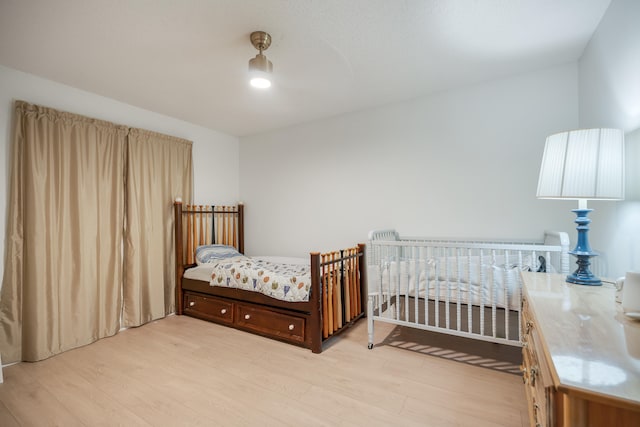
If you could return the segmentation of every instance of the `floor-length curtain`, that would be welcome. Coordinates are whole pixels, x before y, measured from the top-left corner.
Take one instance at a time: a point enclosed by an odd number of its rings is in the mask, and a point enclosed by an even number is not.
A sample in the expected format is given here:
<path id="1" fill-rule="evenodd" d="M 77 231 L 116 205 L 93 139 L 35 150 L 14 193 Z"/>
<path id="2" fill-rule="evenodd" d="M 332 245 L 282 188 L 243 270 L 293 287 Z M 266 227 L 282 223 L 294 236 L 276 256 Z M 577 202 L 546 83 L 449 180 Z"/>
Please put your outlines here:
<path id="1" fill-rule="evenodd" d="M 192 142 L 185 140 L 139 129 L 131 129 L 128 138 L 128 156 L 126 202 L 125 262 L 123 321 L 124 326 L 138 326 L 149 321 L 157 319 L 175 311 L 175 268 L 173 244 L 174 239 L 173 226 L 173 209 L 172 200 L 180 196 L 186 204 L 190 201 L 192 192 Z"/>
<path id="2" fill-rule="evenodd" d="M 120 327 L 122 267 L 122 244 L 124 216 L 124 185 L 125 150 L 127 127 L 17 101 L 15 105 L 10 183 L 4 273 L 0 304 L 0 346 L 3 362 L 39 360 L 117 333 Z"/>

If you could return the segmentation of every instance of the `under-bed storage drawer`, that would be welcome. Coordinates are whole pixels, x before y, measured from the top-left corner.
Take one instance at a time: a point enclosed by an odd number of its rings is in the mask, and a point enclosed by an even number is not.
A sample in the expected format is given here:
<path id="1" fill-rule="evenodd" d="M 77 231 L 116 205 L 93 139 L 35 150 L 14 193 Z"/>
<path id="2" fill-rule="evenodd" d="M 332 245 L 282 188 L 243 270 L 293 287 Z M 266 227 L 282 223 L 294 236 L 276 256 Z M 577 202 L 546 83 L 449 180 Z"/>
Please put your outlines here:
<path id="1" fill-rule="evenodd" d="M 233 304 L 227 301 L 211 297 L 207 297 L 189 293 L 187 292 L 184 297 L 184 312 L 189 315 L 200 318 L 217 322 L 230 324 L 233 323 Z"/>
<path id="2" fill-rule="evenodd" d="M 266 335 L 300 343 L 305 341 L 305 319 L 303 318 L 280 313 L 252 306 L 241 304 L 236 304 L 236 326 Z"/>

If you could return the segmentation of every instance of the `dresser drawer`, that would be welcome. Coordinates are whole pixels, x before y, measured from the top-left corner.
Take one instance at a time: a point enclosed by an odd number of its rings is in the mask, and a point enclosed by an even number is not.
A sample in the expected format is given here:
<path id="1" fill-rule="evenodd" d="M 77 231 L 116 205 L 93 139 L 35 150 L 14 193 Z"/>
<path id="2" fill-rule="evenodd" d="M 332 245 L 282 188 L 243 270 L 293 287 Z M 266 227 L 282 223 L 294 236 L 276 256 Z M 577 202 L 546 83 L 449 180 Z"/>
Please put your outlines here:
<path id="1" fill-rule="evenodd" d="M 522 335 L 523 347 L 522 351 L 523 359 L 523 379 L 529 407 L 529 417 L 531 426 L 547 426 L 552 424 L 552 399 L 554 390 L 549 370 L 545 362 L 542 350 L 540 346 L 541 340 L 534 320 L 529 310 L 526 299 L 523 301 L 522 322 Z"/>
<path id="2" fill-rule="evenodd" d="M 256 332 L 267 336 L 280 338 L 297 343 L 301 343 L 305 341 L 305 319 L 303 318 L 280 313 L 257 307 L 241 304 L 236 305 L 236 319 L 235 326 Z"/>
<path id="3" fill-rule="evenodd" d="M 523 377 L 523 382 L 525 386 L 525 394 L 527 399 L 527 403 L 529 416 L 529 423 L 531 426 L 535 426 L 535 405 L 537 401 L 536 391 L 535 387 L 531 386 L 530 379 L 530 370 L 532 365 L 531 363 L 530 356 L 526 350 L 523 350 L 523 360 L 521 368 Z"/>
<path id="4" fill-rule="evenodd" d="M 216 322 L 229 324 L 233 323 L 233 303 L 213 297 L 207 297 L 189 293 L 185 293 L 184 300 L 184 306 L 183 310 L 185 314 Z"/>
<path id="5" fill-rule="evenodd" d="M 525 309 L 522 316 L 523 321 L 522 330 L 523 352 L 528 354 L 532 369 L 532 384 L 535 386 L 547 387 L 553 385 L 551 374 L 543 354 L 545 354 L 541 345 L 542 340 L 539 331 L 536 326 L 536 324 L 529 311 Z"/>

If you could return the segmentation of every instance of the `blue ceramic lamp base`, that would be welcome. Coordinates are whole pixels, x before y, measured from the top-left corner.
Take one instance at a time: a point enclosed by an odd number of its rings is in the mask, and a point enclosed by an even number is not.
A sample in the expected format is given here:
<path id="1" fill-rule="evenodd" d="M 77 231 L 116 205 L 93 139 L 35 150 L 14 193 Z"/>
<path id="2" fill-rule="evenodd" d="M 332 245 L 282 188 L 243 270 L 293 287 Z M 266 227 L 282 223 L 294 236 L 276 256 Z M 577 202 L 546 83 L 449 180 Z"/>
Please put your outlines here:
<path id="1" fill-rule="evenodd" d="M 578 238 L 575 250 L 568 252 L 577 257 L 577 261 L 578 269 L 573 273 L 567 276 L 566 281 L 572 283 L 583 285 L 597 286 L 602 285 L 600 278 L 596 277 L 590 270 L 590 258 L 599 255 L 591 250 L 588 239 L 589 224 L 591 221 L 587 216 L 593 209 L 576 209 L 572 210 L 577 216 L 574 222 L 577 224 Z"/>

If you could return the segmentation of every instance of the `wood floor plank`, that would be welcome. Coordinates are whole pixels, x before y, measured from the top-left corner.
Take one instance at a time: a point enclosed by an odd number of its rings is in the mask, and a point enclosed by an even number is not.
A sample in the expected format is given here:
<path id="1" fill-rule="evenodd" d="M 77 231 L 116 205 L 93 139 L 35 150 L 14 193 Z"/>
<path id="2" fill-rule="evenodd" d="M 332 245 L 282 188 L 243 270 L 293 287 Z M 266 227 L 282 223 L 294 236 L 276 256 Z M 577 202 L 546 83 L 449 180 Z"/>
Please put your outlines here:
<path id="1" fill-rule="evenodd" d="M 527 425 L 526 402 L 520 376 L 499 371 L 501 364 L 499 350 L 474 354 L 474 342 L 447 349 L 447 340 L 440 337 L 424 342 L 392 325 L 376 324 L 376 347 L 368 351 L 366 322 L 360 322 L 341 336 L 319 355 L 298 347 L 184 316 L 170 316 L 140 327 L 122 331 L 117 335 L 36 363 L 21 363 L 4 368 L 5 381 L 0 387 L 0 426 L 71 425 L 207 426 L 211 425 L 276 426 L 443 425 L 514 426 Z M 486 359 L 483 368 L 473 362 Z"/>
<path id="2" fill-rule="evenodd" d="M 11 413 L 4 403 L 0 401 L 0 426 L 7 427 L 16 427 L 21 426 L 16 419 Z"/>
<path id="3" fill-rule="evenodd" d="M 38 364 L 20 363 L 4 368 L 4 383 L 0 385 L 0 400 L 21 426 L 31 426 L 54 425 L 77 426 L 83 425 L 79 418 L 65 407 L 55 394 L 50 393 L 38 380 L 32 377 L 31 370 Z"/>

